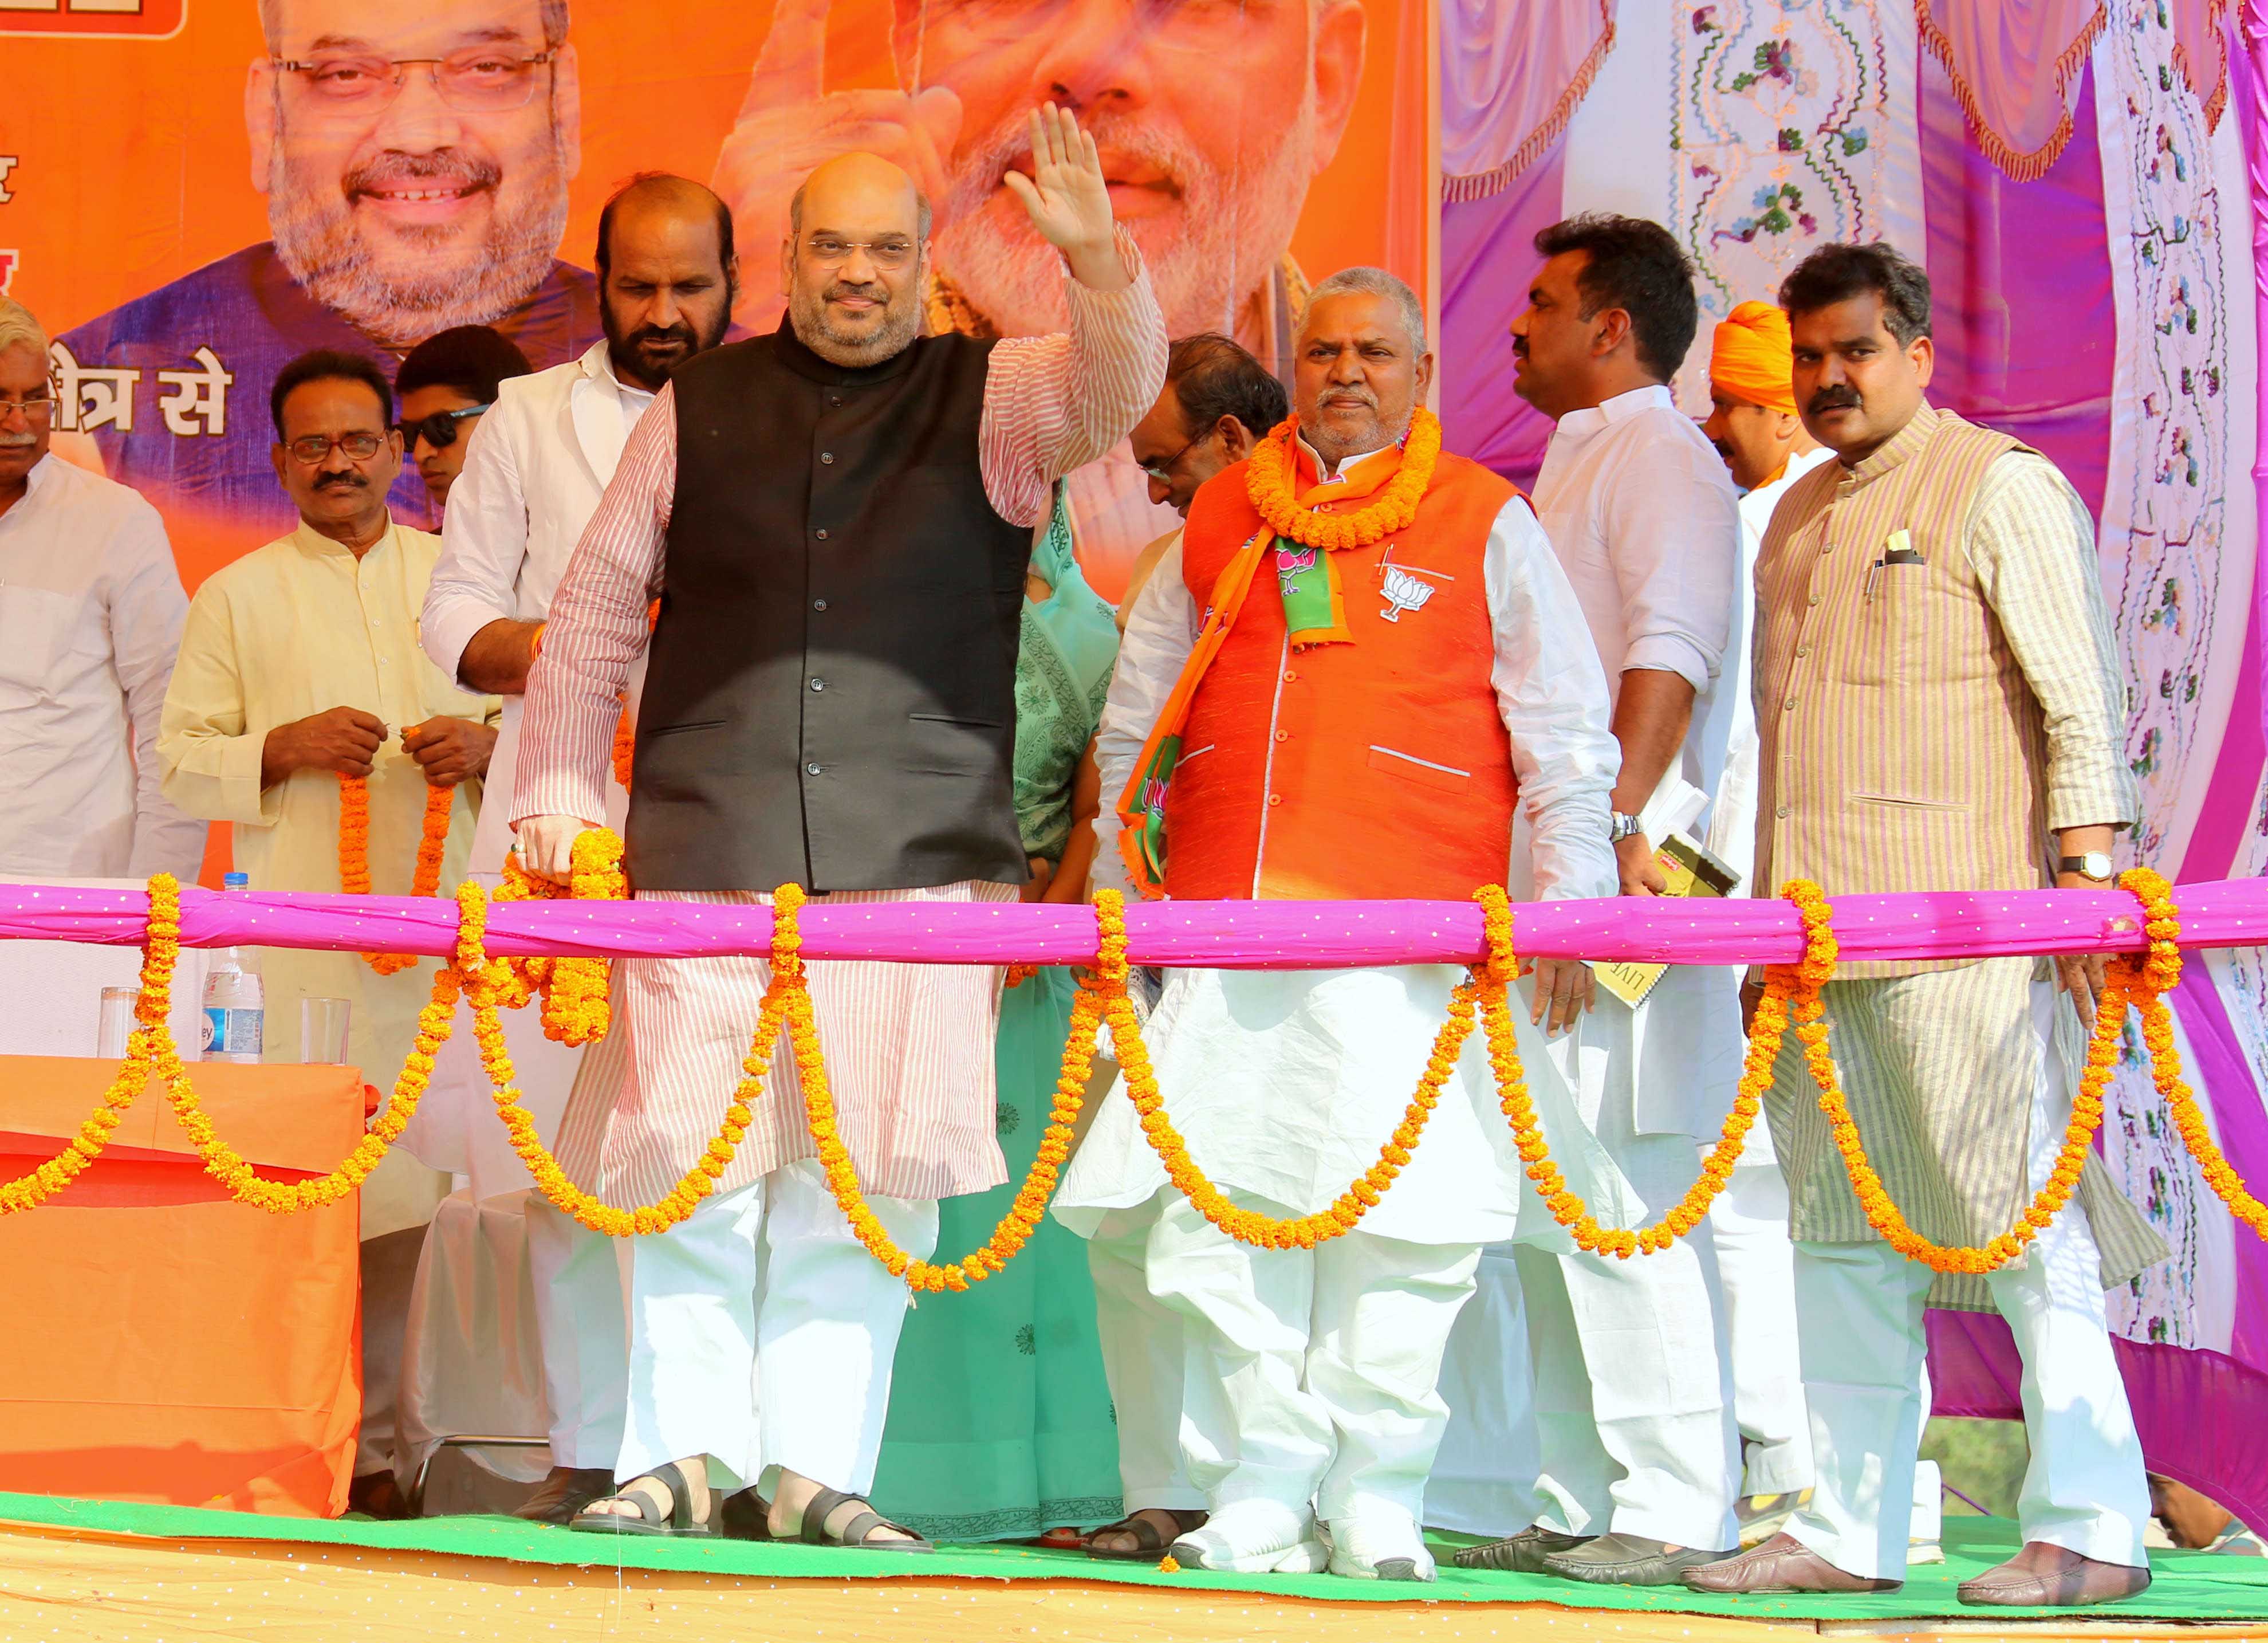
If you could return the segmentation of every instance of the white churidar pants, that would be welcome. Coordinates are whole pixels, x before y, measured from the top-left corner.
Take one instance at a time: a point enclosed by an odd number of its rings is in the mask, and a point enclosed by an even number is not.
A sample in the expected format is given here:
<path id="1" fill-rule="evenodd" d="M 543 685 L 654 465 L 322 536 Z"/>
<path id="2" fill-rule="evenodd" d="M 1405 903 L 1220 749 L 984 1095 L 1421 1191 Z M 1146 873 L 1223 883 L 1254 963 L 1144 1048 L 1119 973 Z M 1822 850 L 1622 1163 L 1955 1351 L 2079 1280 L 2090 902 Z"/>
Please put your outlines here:
<path id="1" fill-rule="evenodd" d="M 1712 1228 L 1706 1219 L 1665 1252 L 1624 1260 L 1579 1252 L 1562 1256 L 1524 1244 L 1514 1251 L 1526 1311 L 1542 1465 L 1539 1522 L 1561 1532 L 1586 1535 L 1621 1532 L 1711 1551 L 1737 1544 L 1738 1447 Z M 1687 1190 L 1697 1171 L 1693 1140 L 1683 1135 L 1609 1136 L 1599 1136 L 1653 1220 Z"/>
<path id="2" fill-rule="evenodd" d="M 638 1237 L 632 1247 L 627 1423 L 616 1473 L 624 1481 L 669 1461 L 708 1455 L 711 1484 L 725 1491 L 761 1482 L 769 1468 L 784 1468 L 824 1486 L 864 1496 L 872 1487 L 887 1405 L 892 1365 L 909 1294 L 861 1245 L 834 1199 L 815 1159 L 778 1167 L 749 1186 L 712 1197 L 671 1232 Z M 900 1248 L 919 1260 L 933 1254 L 938 1235 L 937 1203 L 869 1197 L 867 1205 Z"/>
<path id="3" fill-rule="evenodd" d="M 551 1205 L 538 1191 L 529 1193 L 525 1212 L 525 1234 L 539 1339 L 552 1464 L 557 1467 L 614 1469 L 622 1447 L 629 1346 L 625 1291 L 632 1242 L 593 1231 Z"/>
<path id="4" fill-rule="evenodd" d="M 1182 1315 L 1151 1294 L 1145 1256 L 1160 1199 L 1143 1205 L 1107 1212 L 1086 1244 L 1096 1301 L 1098 1335 L 1117 1430 L 1123 1512 L 1129 1514 L 1145 1509 L 1204 1510 L 1205 1495 L 1191 1480 L 1182 1454 L 1181 1430 L 1183 1406 L 1184 1336 Z"/>
<path id="5" fill-rule="evenodd" d="M 1794 1309 L 1793 1249 L 1789 1234 L 1789 1200 L 1786 1181 L 1767 1145 L 1756 1145 L 1765 1127 L 1760 1118 L 1738 1165 L 1711 1209 L 1709 1222 L 1718 1259 L 1727 1318 L 1735 1416 L 1745 1454 L 1744 1494 L 1763 1495 L 1799 1492 L 1811 1485 L 1813 1470 L 1808 1418 L 1800 1374 Z M 1761 1150 L 1764 1161 L 1749 1161 Z"/>
<path id="6" fill-rule="evenodd" d="M 1416 1244 L 1355 1231 L 1308 1249 L 1266 1250 L 1239 1243 L 1214 1229 L 1182 1196 L 1167 1193 L 1148 1244 L 1147 1273 L 1152 1293 L 1184 1317 L 1187 1348 L 1182 1434 L 1189 1476 L 1216 1511 L 1244 1499 L 1268 1499 L 1329 1521 L 1398 1514 L 1421 1519 L 1425 1485 L 1448 1415 L 1437 1387 L 1448 1334 L 1472 1287 L 1477 1246 Z M 1239 1205 L 1281 1216 L 1283 1208 L 1238 1194 Z"/>
<path id="7" fill-rule="evenodd" d="M 1813 1503 L 1791 1522 L 1788 1532 L 1838 1568 L 1863 1578 L 1904 1578 L 1913 1506 L 1917 1448 L 1924 1419 L 1925 1304 L 1933 1273 L 1881 1243 L 1795 1243 L 1794 1279 L 1803 1377 L 1808 1394 L 1815 1471 Z M 2108 1335 L 2097 1248 L 2085 1216 L 2072 1205 L 2040 1234 L 2021 1269 L 2001 1268 L 1987 1277 L 1993 1302 L 2008 1323 L 2024 1367 L 2021 1391 L 2031 1455 L 2017 1506 L 2022 1539 L 2048 1543 L 2100 1561 L 2141 1567 L 2149 1502 L 2138 1437 Z M 2034 1192 L 2046 1181 L 2068 1122 L 2073 1088 L 2052 1030 L 2053 989 L 2043 982 L 2033 987 L 2032 1025 L 2042 1050 L 2029 1128 L 2029 1175 Z"/>

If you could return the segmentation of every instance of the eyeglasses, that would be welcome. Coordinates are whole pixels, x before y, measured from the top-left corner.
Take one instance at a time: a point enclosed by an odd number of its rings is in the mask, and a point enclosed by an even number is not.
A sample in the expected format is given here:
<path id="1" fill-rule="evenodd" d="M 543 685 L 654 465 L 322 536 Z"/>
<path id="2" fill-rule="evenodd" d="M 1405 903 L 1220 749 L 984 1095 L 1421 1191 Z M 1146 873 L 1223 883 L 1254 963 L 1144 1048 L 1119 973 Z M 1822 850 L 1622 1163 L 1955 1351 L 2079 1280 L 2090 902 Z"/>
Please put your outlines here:
<path id="1" fill-rule="evenodd" d="M 915 258 L 919 247 L 917 242 L 901 238 L 875 241 L 850 241 L 829 235 L 814 235 L 803 242 L 813 261 L 823 268 L 835 269 L 847 262 L 854 251 L 864 250 L 875 268 L 885 272 L 895 272 L 907 266 Z"/>
<path id="2" fill-rule="evenodd" d="M 1140 464 L 1141 470 L 1147 475 L 1163 484 L 1171 484 L 1174 468 L 1190 451 L 1214 436 L 1219 429 L 1209 429 L 1188 442 L 1171 457 L 1160 462 Z"/>
<path id="3" fill-rule="evenodd" d="M 313 99 L 341 112 L 376 111 L 390 105 L 401 92 L 409 69 L 423 66 L 441 102 L 456 113 L 506 112 L 526 105 L 535 90 L 537 67 L 555 61 L 552 50 L 521 58 L 492 48 L 469 48 L 437 58 L 389 59 L 374 55 L 327 55 L 303 61 L 270 58 L 276 70 L 295 76 Z"/>
<path id="4" fill-rule="evenodd" d="M 454 444 L 459 435 L 459 424 L 462 419 L 478 416 L 494 406 L 493 402 L 453 410 L 437 412 L 419 419 L 404 421 L 396 424 L 396 431 L 401 437 L 406 449 L 413 448 L 420 438 L 436 450 L 447 448 Z"/>
<path id="5" fill-rule="evenodd" d="M 323 462 L 335 447 L 354 461 L 364 461 L 376 455 L 384 442 L 381 437 L 365 432 L 354 432 L 335 438 L 319 434 L 303 436 L 290 442 L 286 448 L 298 461 L 311 466 Z"/>
<path id="6" fill-rule="evenodd" d="M 21 410 L 28 420 L 37 420 L 52 413 L 56 402 L 55 395 L 50 392 L 19 399 L 0 398 L 0 418 L 4 418 L 11 412 Z"/>

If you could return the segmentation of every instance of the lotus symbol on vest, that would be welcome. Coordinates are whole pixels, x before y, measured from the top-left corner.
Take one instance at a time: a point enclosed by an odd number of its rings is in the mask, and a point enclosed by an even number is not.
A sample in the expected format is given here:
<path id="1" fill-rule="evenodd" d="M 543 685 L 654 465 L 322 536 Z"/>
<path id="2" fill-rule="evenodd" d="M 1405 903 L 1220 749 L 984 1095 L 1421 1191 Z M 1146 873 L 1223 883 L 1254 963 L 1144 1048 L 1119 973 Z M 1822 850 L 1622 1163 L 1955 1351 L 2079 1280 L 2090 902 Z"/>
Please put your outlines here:
<path id="1" fill-rule="evenodd" d="M 1426 603 L 1435 590 L 1433 586 L 1398 567 L 1388 567 L 1382 578 L 1381 591 L 1388 603 L 1382 614 L 1385 621 L 1397 622 L 1402 612 L 1418 610 Z"/>

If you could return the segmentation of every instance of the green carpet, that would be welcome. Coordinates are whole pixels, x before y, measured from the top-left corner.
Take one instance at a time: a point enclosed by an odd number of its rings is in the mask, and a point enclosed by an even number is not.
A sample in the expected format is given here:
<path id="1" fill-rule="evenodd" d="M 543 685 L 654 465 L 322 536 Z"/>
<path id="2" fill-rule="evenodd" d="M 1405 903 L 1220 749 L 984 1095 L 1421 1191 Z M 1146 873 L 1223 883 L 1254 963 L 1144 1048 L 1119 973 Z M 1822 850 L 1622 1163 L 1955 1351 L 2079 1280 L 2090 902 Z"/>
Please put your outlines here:
<path id="1" fill-rule="evenodd" d="M 1841 1619 L 2071 1613 L 1963 1609 L 1954 1595 L 1957 1582 L 2004 1559 L 2017 1545 L 2014 1525 L 2002 1519 L 1953 1517 L 1944 1521 L 1945 1564 L 1915 1569 L 1900 1592 L 1833 1598 L 1715 1598 L 1684 1590 L 1588 1586 L 1545 1577 L 1459 1570 L 1447 1562 L 1448 1543 L 1436 1546 L 1444 1564 L 1438 1583 L 1424 1587 L 1313 1576 L 1248 1576 L 1160 1571 L 1152 1566 L 1103 1562 L 1079 1554 L 1000 1544 L 949 1545 L 931 1555 L 848 1551 L 783 1544 L 594 1536 L 491 1515 L 384 1523 L 363 1519 L 314 1521 L 201 1509 L 0 1493 L 0 1524 L 10 1521 L 179 1541 L 227 1539 L 407 1551 L 553 1565 L 684 1570 L 713 1575 L 836 1580 L 911 1576 L 1010 1580 L 1054 1579 L 1257 1593 L 1324 1601 L 1545 1602 L 1572 1608 L 1673 1611 L 1786 1619 Z M 2102 1616 L 2207 1621 L 2268 1618 L 2268 1559 L 2175 1551 L 2154 1555 L 2154 1586 L 2137 1598 L 2086 1612 Z"/>

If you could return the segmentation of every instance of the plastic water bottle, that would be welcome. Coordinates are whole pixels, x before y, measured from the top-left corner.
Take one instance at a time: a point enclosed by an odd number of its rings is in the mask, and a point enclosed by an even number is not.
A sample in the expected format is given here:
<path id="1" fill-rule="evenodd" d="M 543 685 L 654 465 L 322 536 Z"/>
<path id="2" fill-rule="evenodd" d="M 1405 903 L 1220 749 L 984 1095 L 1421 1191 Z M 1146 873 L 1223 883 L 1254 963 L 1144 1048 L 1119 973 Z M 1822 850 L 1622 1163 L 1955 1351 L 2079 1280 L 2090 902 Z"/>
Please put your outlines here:
<path id="1" fill-rule="evenodd" d="M 264 1044 L 264 1009 L 262 984 L 255 959 L 250 950 L 230 947 L 215 951 L 209 961 L 204 996 L 206 1060 L 256 1065 L 261 1061 Z M 224 891 L 240 891 L 248 888 L 248 876 L 239 872 L 225 874 Z"/>

